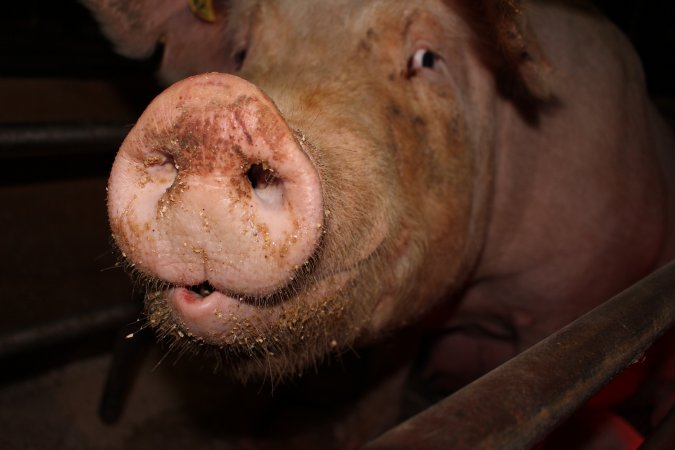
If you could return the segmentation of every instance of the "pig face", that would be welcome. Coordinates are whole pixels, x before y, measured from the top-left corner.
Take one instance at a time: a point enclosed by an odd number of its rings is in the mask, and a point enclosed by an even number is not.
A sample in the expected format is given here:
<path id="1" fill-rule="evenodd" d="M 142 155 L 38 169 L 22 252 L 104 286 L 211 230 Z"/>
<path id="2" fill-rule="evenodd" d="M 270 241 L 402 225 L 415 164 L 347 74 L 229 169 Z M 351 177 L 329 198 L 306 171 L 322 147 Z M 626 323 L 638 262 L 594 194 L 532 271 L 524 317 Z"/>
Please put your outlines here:
<path id="1" fill-rule="evenodd" d="M 141 55 L 154 35 L 163 35 L 166 47 L 163 71 L 169 77 L 215 68 L 231 75 L 211 73 L 187 78 L 171 86 L 151 104 L 125 141 L 117 157 L 109 184 L 109 218 L 117 245 L 135 271 L 150 283 L 146 303 L 150 322 L 175 343 L 215 353 L 244 376 L 260 372 L 276 377 L 292 373 L 327 355 L 411 322 L 462 285 L 477 260 L 486 222 L 486 207 L 490 199 L 493 126 L 489 119 L 495 90 L 490 70 L 476 53 L 471 28 L 458 12 L 461 7 L 436 1 L 306 2 L 232 2 L 216 11 L 217 22 L 207 25 L 192 15 L 182 3 L 161 8 L 163 16 L 149 21 L 144 35 L 130 40 L 129 18 L 142 19 L 145 6 L 115 9 L 112 20 L 108 2 L 92 5 L 127 54 Z M 170 27 L 165 24 L 183 24 L 182 34 Z"/>

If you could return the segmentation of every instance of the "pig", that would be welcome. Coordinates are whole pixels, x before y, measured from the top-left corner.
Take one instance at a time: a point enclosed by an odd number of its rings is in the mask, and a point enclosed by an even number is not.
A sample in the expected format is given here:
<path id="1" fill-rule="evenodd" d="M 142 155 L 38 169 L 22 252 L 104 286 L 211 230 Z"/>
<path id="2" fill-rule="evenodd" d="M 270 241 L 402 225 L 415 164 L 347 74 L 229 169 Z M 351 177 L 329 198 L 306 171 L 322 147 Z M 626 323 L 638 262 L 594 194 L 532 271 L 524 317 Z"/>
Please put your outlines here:
<path id="1" fill-rule="evenodd" d="M 161 78 L 171 85 L 150 104 L 122 144 L 113 166 L 108 187 L 108 210 L 113 236 L 125 260 L 149 286 L 146 301 L 148 320 L 164 338 L 215 357 L 241 378 L 264 376 L 277 381 L 358 345 L 395 336 L 398 330 L 414 328 L 441 336 L 428 344 L 426 373 L 445 378 L 453 389 L 511 358 L 672 259 L 675 253 L 675 167 L 672 134 L 647 97 L 640 61 L 622 33 L 584 2 L 498 0 L 246 1 L 212 2 L 86 0 L 121 55 L 143 59 L 163 44 Z"/>

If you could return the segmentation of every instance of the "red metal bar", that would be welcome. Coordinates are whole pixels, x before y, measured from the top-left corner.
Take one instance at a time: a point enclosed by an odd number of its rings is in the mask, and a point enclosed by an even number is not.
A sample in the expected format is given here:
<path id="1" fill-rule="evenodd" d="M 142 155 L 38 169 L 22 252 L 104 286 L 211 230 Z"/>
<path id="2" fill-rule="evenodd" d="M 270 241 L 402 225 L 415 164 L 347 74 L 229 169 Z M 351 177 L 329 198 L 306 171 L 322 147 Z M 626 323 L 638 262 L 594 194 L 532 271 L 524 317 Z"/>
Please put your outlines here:
<path id="1" fill-rule="evenodd" d="M 364 447 L 368 450 L 393 449 L 520 449 L 532 447 L 557 425 L 568 417 L 588 399 L 626 367 L 639 360 L 645 351 L 675 323 L 675 261 L 664 267 L 533 347 L 428 409 L 387 432 Z"/>

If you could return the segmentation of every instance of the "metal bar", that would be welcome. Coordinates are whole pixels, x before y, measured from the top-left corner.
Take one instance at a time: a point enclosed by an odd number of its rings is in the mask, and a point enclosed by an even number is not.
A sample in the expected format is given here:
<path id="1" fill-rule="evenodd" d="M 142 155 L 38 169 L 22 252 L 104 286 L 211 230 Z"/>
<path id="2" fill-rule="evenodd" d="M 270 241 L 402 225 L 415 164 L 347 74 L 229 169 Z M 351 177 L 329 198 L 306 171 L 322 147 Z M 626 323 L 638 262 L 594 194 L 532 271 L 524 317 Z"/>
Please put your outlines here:
<path id="1" fill-rule="evenodd" d="M 107 374 L 99 405 L 99 419 L 106 424 L 114 424 L 120 419 L 143 362 L 150 348 L 152 333 L 148 333 L 146 329 L 137 332 L 138 325 L 134 327 L 128 326 L 124 327 L 118 334 L 112 358 Z"/>
<path id="2" fill-rule="evenodd" d="M 0 125 L 0 159 L 7 158 L 20 158 L 50 156 L 65 156 L 83 153 L 107 153 L 114 154 L 131 128 L 131 125 L 113 124 L 76 124 L 26 124 Z"/>
<path id="3" fill-rule="evenodd" d="M 675 323 L 675 261 L 664 267 L 523 353 L 409 420 L 390 430 L 364 447 L 368 450 L 385 449 L 520 449 L 530 447 L 537 443 L 558 424 L 565 419 L 623 369 L 639 359 L 649 346 Z"/>
<path id="4" fill-rule="evenodd" d="M 140 302 L 131 302 L 116 305 L 96 311 L 25 329 L 0 335 L 0 358 L 3 358 L 52 346 L 89 335 L 99 331 L 113 329 L 129 323 L 137 319 L 140 312 Z"/>

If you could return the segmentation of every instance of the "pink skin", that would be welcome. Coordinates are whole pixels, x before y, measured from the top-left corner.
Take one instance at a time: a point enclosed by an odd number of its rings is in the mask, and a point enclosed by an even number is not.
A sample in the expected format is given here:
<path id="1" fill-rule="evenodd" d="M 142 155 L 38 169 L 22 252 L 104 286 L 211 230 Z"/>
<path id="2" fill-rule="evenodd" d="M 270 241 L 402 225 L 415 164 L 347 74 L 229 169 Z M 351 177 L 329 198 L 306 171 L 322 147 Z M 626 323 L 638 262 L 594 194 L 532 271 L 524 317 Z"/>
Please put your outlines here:
<path id="1" fill-rule="evenodd" d="M 250 83 L 230 75 L 208 74 L 178 82 L 151 104 L 123 144 L 114 163 L 109 184 L 109 212 L 115 236 L 123 253 L 134 262 L 137 270 L 178 286 L 190 286 L 207 282 L 218 291 L 204 297 L 180 287 L 174 289 L 168 297 L 179 315 L 197 335 L 213 335 L 213 321 L 203 319 L 205 315 L 252 307 L 225 293 L 254 296 L 274 293 L 290 283 L 316 251 L 322 234 L 323 214 L 321 184 L 313 165 L 269 99 Z M 249 314 L 240 310 L 240 316 Z"/>

